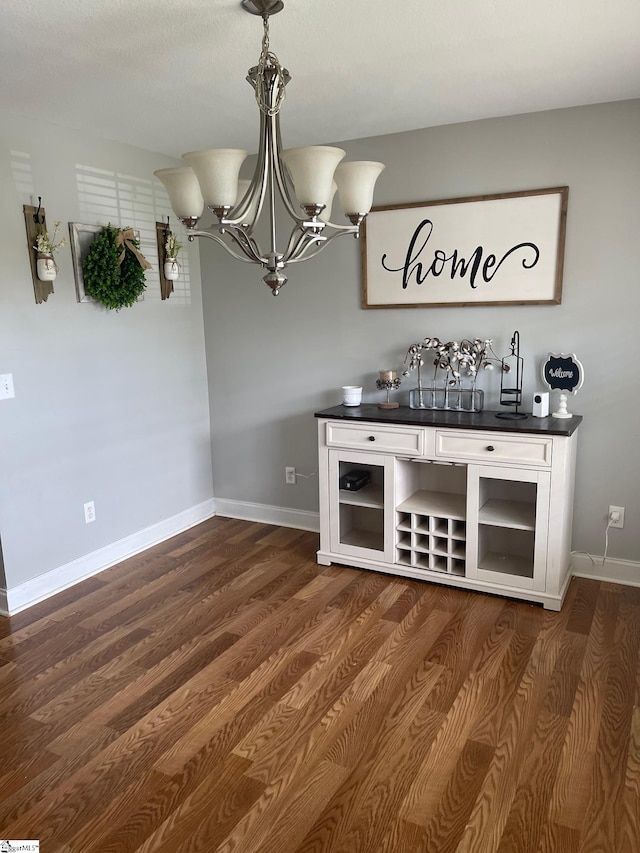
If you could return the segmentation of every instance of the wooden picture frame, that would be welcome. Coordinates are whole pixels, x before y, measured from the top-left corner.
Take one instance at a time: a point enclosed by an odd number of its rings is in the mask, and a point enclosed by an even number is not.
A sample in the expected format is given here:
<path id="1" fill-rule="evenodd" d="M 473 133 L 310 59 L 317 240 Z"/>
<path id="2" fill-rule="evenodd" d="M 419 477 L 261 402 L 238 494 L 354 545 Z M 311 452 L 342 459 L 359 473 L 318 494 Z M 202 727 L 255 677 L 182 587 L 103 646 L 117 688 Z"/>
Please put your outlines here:
<path id="1" fill-rule="evenodd" d="M 73 265 L 77 301 L 82 303 L 91 302 L 96 302 L 86 293 L 85 288 L 82 261 L 86 257 L 92 242 L 95 238 L 105 227 L 101 225 L 89 225 L 78 223 L 70 222 L 69 227 L 70 243 Z"/>
<path id="2" fill-rule="evenodd" d="M 480 305 L 560 304 L 561 300 L 568 193 L 569 188 L 565 186 L 534 190 L 397 205 L 374 207 L 363 223 L 362 244 L 362 308 L 465 307 Z"/>

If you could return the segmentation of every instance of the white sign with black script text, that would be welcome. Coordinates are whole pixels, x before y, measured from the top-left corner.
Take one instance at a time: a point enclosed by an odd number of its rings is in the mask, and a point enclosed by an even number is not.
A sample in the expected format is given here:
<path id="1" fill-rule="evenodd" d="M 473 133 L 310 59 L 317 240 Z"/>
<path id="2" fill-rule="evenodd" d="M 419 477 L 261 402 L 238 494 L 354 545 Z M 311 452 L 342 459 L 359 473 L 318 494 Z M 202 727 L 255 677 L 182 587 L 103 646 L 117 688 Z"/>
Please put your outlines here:
<path id="1" fill-rule="evenodd" d="M 365 221 L 363 236 L 363 307 L 464 306 L 479 304 L 558 304 L 561 299 L 563 257 L 568 187 L 555 188 L 464 199 L 454 199 L 373 209 Z"/>

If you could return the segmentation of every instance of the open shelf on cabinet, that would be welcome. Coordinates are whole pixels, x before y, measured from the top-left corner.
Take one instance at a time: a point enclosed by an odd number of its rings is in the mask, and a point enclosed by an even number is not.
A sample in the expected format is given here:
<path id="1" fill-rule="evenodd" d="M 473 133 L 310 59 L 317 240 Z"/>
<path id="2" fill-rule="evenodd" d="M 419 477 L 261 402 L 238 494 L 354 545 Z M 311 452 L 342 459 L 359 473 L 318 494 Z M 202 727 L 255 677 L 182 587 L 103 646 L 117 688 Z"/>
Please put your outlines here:
<path id="1" fill-rule="evenodd" d="M 345 504 L 375 508 L 382 508 L 384 504 L 383 497 L 383 490 L 382 486 L 374 484 L 370 484 L 357 491 L 339 490 L 339 499 L 341 504 Z"/>
<path id="2" fill-rule="evenodd" d="M 495 552 L 487 552 L 481 558 L 478 565 L 480 569 L 523 578 L 533 578 L 533 561 L 524 557 L 519 557 L 515 555 Z"/>
<path id="3" fill-rule="evenodd" d="M 366 549 L 383 551 L 383 542 L 382 535 L 375 531 L 371 531 L 360 528 L 354 528 L 344 533 L 342 539 L 343 544 Z"/>
<path id="4" fill-rule="evenodd" d="M 478 530 L 479 544 L 479 551 L 478 568 L 483 571 L 508 575 L 518 578 L 533 578 L 534 566 L 534 544 L 535 538 L 533 530 L 527 530 L 480 525 Z"/>
<path id="5" fill-rule="evenodd" d="M 373 509 L 369 507 L 364 507 L 340 503 L 340 542 L 345 545 L 379 551 L 384 551 L 383 509 Z"/>
<path id="6" fill-rule="evenodd" d="M 514 501 L 490 499 L 479 510 L 479 520 L 481 524 L 526 530 L 535 530 L 535 503 L 526 503 L 522 501 Z"/>
<path id="7" fill-rule="evenodd" d="M 464 520 L 466 515 L 466 496 L 462 494 L 454 494 L 442 492 L 419 490 L 401 503 L 397 508 L 398 512 L 418 514 L 425 516 L 441 516 Z"/>

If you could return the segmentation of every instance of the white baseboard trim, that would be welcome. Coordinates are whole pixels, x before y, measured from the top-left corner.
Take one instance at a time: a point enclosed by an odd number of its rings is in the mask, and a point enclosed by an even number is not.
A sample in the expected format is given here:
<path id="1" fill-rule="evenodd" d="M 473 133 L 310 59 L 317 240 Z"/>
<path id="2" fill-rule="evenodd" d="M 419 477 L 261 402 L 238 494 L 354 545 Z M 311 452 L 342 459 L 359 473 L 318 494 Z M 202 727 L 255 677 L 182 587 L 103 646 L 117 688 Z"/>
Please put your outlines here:
<path id="1" fill-rule="evenodd" d="M 13 615 L 67 588 L 210 518 L 215 515 L 310 531 L 319 533 L 319 513 L 227 499 L 210 499 L 169 518 L 28 581 L 12 589 L 0 589 L 0 615 Z M 602 557 L 578 553 L 573 553 L 571 571 L 574 576 L 640 587 L 640 562 L 610 558 L 602 566 Z"/>
<path id="2" fill-rule="evenodd" d="M 573 553 L 571 557 L 572 565 L 572 574 L 577 577 L 587 578 L 602 581 L 640 587 L 640 562 L 611 558 L 607 558 L 603 566 L 603 560 L 602 556 L 591 555 L 579 553 Z"/>
<path id="3" fill-rule="evenodd" d="M 12 589 L 0 589 L 0 613 L 7 616 L 15 614 L 59 592 L 120 562 L 210 518 L 216 514 L 214 500 L 210 499 L 160 522 L 92 552 L 24 583 Z"/>
<path id="4" fill-rule="evenodd" d="M 216 498 L 215 501 L 216 515 L 304 530 L 319 533 L 319 513 L 233 500 Z"/>

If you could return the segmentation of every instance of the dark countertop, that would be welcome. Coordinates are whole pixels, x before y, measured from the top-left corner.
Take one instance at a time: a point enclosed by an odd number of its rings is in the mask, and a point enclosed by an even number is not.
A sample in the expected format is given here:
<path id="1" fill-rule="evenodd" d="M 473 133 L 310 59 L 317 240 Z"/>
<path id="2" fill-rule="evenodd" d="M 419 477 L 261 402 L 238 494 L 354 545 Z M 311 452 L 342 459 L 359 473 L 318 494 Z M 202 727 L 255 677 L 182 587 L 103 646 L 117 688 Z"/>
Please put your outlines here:
<path id="1" fill-rule="evenodd" d="M 404 406 L 391 410 L 378 409 L 377 404 L 364 404 L 355 407 L 335 406 L 315 413 L 315 417 L 356 422 L 372 422 L 384 424 L 411 425 L 506 432 L 525 434 L 570 436 L 575 432 L 582 421 L 582 416 L 576 415 L 568 419 L 560 419 L 549 416 L 545 418 L 536 418 L 529 414 L 526 419 L 513 420 L 497 418 L 496 411 L 484 411 L 480 413 L 471 413 L 441 410 L 417 410 Z"/>

